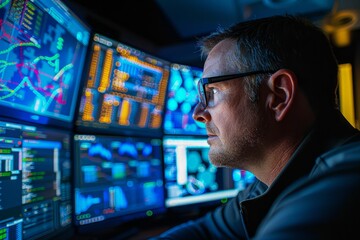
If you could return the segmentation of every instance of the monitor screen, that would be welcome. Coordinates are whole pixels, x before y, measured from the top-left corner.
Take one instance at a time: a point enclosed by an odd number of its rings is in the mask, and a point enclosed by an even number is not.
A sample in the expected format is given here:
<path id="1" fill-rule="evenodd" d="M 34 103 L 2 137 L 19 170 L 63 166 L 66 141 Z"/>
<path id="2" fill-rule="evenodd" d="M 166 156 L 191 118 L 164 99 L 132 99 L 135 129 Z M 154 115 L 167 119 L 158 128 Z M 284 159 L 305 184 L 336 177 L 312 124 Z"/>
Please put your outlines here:
<path id="1" fill-rule="evenodd" d="M 172 64 L 171 67 L 169 85 L 167 95 L 167 99 L 166 110 L 164 120 L 164 134 L 183 135 L 206 135 L 205 124 L 195 121 L 192 116 L 193 111 L 198 101 L 198 95 L 196 86 L 197 82 L 202 76 L 202 69 L 195 67 L 177 64 Z"/>
<path id="2" fill-rule="evenodd" d="M 137 49 L 106 37 L 99 34 L 94 34 L 89 58 L 89 65 L 82 93 L 76 125 L 78 126 L 79 131 L 86 131 L 90 128 L 97 133 L 118 133 L 123 134 L 127 132 L 134 134 L 148 135 L 153 136 L 162 134 L 162 126 L 166 93 L 168 82 L 170 67 L 169 63 Z"/>
<path id="3" fill-rule="evenodd" d="M 70 132 L 60 131 L 53 129 L 0 120 L 0 194 L 1 198 L 0 205 L 0 236 L 8 236 L 4 239 L 50 239 L 55 236 L 70 231 L 72 224 L 71 183 L 70 141 L 71 139 Z"/>
<path id="4" fill-rule="evenodd" d="M 255 180 L 254 175 L 244 170 L 235 170 L 228 168 L 216 168 L 209 160 L 208 156 L 209 146 L 205 137 L 201 138 L 172 136 L 165 136 L 163 140 L 165 183 L 165 187 L 167 192 L 165 204 L 168 208 L 185 207 L 188 211 L 190 206 L 200 206 L 220 204 L 225 202 L 230 198 L 234 197 L 237 193 Z"/>
<path id="5" fill-rule="evenodd" d="M 4 116 L 36 123 L 68 127 L 72 127 L 73 123 L 76 104 L 87 47 L 90 36 L 89 28 L 80 21 L 60 0 L 35 0 L 31 1 L 2 1 L 0 12 L 0 61 L 1 65 L 0 72 L 0 111 Z"/>
<path id="6" fill-rule="evenodd" d="M 79 232 L 89 232 L 99 228 L 115 226 L 119 226 L 135 219 L 145 219 L 159 214 L 165 212 L 163 174 L 162 151 L 162 138 L 129 137 L 119 136 L 89 135 L 74 134 L 75 172 L 75 224 L 78 228 Z"/>

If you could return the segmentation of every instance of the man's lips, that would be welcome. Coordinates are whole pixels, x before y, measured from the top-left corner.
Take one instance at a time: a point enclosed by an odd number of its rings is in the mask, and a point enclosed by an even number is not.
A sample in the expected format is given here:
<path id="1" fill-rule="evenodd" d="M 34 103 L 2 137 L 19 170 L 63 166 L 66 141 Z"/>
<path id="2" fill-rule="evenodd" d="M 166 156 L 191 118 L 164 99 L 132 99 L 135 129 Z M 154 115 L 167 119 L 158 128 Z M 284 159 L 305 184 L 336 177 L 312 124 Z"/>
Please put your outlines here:
<path id="1" fill-rule="evenodd" d="M 218 136 L 215 132 L 215 128 L 213 128 L 209 125 L 207 125 L 206 130 L 208 137 L 208 141 L 209 141 L 218 137 Z"/>
<path id="2" fill-rule="evenodd" d="M 207 139 L 208 143 L 209 143 L 217 138 L 218 136 L 214 134 L 209 134 L 208 132 L 208 138 Z"/>
<path id="3" fill-rule="evenodd" d="M 207 126 L 206 131 L 206 132 L 208 136 L 212 136 L 216 135 L 214 129 L 209 126 Z"/>

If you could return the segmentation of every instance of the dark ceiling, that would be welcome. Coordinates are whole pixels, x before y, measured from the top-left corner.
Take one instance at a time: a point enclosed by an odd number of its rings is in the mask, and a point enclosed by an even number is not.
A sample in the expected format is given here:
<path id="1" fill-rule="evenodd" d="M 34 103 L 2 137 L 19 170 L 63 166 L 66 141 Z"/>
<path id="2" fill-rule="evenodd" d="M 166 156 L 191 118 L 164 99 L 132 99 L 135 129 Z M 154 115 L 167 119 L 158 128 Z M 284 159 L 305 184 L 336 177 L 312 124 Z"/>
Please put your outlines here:
<path id="1" fill-rule="evenodd" d="M 226 27 L 236 22 L 273 15 L 287 13 L 305 16 L 322 26 L 329 25 L 326 30 L 330 32 L 339 27 L 344 27 L 353 30 L 359 29 L 360 5 L 360 0 L 137 0 L 119 1 L 101 0 L 97 1 L 81 0 L 63 0 L 67 5 L 96 32 L 98 32 L 173 62 L 192 65 L 201 67 L 202 63 L 196 45 L 197 39 L 213 31 L 220 26 Z"/>

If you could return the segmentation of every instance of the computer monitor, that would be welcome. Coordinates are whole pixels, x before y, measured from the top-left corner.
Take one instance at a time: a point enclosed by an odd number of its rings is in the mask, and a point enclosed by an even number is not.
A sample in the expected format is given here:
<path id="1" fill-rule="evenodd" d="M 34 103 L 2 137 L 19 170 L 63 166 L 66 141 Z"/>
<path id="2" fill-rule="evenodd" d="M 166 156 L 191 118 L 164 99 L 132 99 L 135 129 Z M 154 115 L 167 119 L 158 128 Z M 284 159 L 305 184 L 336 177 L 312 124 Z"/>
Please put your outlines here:
<path id="1" fill-rule="evenodd" d="M 192 114 L 195 107 L 198 102 L 198 94 L 196 86 L 197 82 L 202 76 L 202 69 L 195 67 L 186 65 L 176 64 L 172 63 L 171 67 L 169 84 L 167 96 L 166 110 L 164 120 L 164 134 L 177 135 L 206 135 L 205 125 L 204 123 L 198 122 L 193 119 Z"/>
<path id="2" fill-rule="evenodd" d="M 89 63 L 85 81 L 82 92 L 76 125 L 79 132 L 87 132 L 90 128 L 93 132 L 100 133 L 112 133 L 133 135 L 135 134 L 153 136 L 161 136 L 162 132 L 162 128 L 166 93 L 170 71 L 170 63 L 166 61 L 151 55 L 138 49 L 99 34 L 94 34 L 89 59 Z"/>
<path id="3" fill-rule="evenodd" d="M 139 220 L 148 218 L 158 216 L 166 211 L 164 200 L 165 193 L 163 179 L 162 146 L 162 138 L 116 136 L 104 135 L 74 134 L 75 182 L 75 208 L 74 223 L 79 233 L 88 234 L 88 233 L 99 234 L 103 234 L 115 227 L 119 227 L 136 219 Z"/>
<path id="4" fill-rule="evenodd" d="M 64 236 L 70 233 L 72 228 L 71 176 L 71 162 L 70 158 L 71 154 L 70 147 L 71 133 L 64 130 L 60 131 L 48 127 L 31 125 L 26 125 L 21 123 L 0 119 L 0 194 L 1 198 L 0 205 L 0 236 L 6 239 L 51 239 L 56 236 Z"/>
<path id="5" fill-rule="evenodd" d="M 163 140 L 165 182 L 165 186 L 167 193 L 165 202 L 167 207 L 171 210 L 182 210 L 189 211 L 201 207 L 219 205 L 226 202 L 237 194 L 239 190 L 245 189 L 248 185 L 254 181 L 254 175 L 249 172 L 242 170 L 233 170 L 229 168 L 223 168 L 215 167 L 209 160 L 208 154 L 209 150 L 209 146 L 205 137 L 175 136 L 165 136 Z"/>
<path id="6" fill-rule="evenodd" d="M 69 128 L 73 126 L 74 116 L 78 92 L 90 35 L 90 28 L 79 20 L 74 13 L 58 0 L 33 0 L 31 1 L 5 1 L 1 2 L 0 17 L 0 110 L 3 116 L 35 123 L 58 126 Z"/>

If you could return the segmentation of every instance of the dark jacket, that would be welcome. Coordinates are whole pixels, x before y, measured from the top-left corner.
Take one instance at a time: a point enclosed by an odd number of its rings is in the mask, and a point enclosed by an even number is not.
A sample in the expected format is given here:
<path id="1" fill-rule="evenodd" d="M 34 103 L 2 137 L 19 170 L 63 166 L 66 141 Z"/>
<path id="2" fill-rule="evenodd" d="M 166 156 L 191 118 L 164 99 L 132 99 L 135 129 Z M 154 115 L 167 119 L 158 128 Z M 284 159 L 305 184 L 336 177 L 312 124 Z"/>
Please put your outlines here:
<path id="1" fill-rule="evenodd" d="M 357 229 L 360 225 L 360 133 L 348 123 L 341 114 L 334 113 L 333 116 L 318 122 L 304 139 L 280 174 L 269 188 L 258 180 L 239 194 L 227 204 L 218 208 L 201 218 L 178 226 L 153 239 L 250 239 L 346 239 L 354 233 L 360 236 Z"/>

